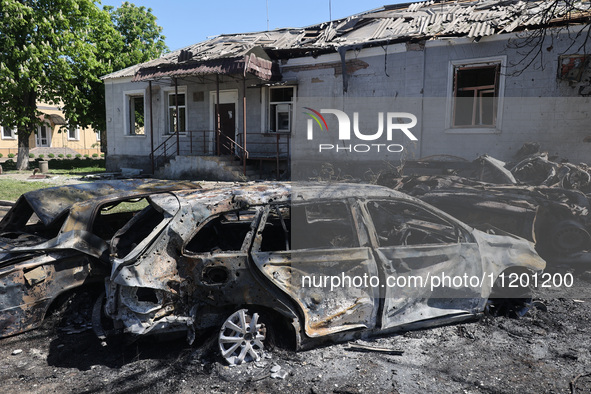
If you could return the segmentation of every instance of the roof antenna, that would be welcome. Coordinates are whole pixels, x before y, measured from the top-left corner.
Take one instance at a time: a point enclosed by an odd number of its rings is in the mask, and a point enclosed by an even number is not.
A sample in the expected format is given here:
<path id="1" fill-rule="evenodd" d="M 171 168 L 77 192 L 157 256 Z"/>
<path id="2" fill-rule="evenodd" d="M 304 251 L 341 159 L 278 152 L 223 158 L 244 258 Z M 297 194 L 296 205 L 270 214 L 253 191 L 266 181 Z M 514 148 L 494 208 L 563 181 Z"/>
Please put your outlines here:
<path id="1" fill-rule="evenodd" d="M 269 31 L 269 13 L 268 0 L 266 0 L 266 8 L 267 24 L 267 31 Z"/>

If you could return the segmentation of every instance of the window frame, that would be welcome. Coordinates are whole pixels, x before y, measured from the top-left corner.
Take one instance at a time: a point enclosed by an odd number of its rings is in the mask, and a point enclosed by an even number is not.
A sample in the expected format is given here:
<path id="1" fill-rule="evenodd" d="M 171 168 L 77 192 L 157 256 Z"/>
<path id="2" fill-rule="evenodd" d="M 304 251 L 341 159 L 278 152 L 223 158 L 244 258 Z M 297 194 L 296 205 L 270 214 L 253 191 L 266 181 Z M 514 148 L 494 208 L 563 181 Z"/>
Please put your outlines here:
<path id="1" fill-rule="evenodd" d="M 169 106 L 169 102 L 170 96 L 175 95 L 175 91 L 174 86 L 170 88 L 163 89 L 163 94 L 164 122 L 165 122 L 164 129 L 164 135 L 173 135 L 175 134 L 174 130 L 169 130 L 170 122 L 170 109 L 176 108 L 176 106 Z M 188 126 L 189 111 L 188 104 L 188 94 L 186 86 L 177 86 L 178 96 L 184 95 L 185 99 L 185 105 L 179 105 L 179 110 L 184 107 L 185 115 L 185 131 L 178 130 L 180 135 L 185 135 L 189 129 Z"/>
<path id="2" fill-rule="evenodd" d="M 203 220 L 185 239 L 181 248 L 180 255 L 191 258 L 206 255 L 210 256 L 213 255 L 246 255 L 251 246 L 256 235 L 256 231 L 260 224 L 260 220 L 265 207 L 264 205 L 251 205 L 245 208 L 236 208 L 214 213 Z M 249 210 L 253 210 L 253 216 L 250 227 L 243 240 L 239 250 L 225 250 L 201 252 L 193 251 L 187 248 L 194 238 L 213 221 L 218 219 L 225 215 L 231 214 L 235 212 L 247 211 Z"/>
<path id="3" fill-rule="evenodd" d="M 146 132 L 148 126 L 147 121 L 146 112 L 146 97 L 145 90 L 140 90 L 124 91 L 124 135 L 128 137 L 146 137 L 147 133 Z M 132 132 L 131 127 L 131 120 L 130 113 L 131 109 L 130 104 L 132 98 L 136 98 L 141 96 L 143 101 L 144 119 L 144 132 L 143 134 Z"/>
<path id="4" fill-rule="evenodd" d="M 506 66 L 507 58 L 506 56 L 491 57 L 459 60 L 453 60 L 449 62 L 448 73 L 448 88 L 447 96 L 445 133 L 452 134 L 501 134 L 502 126 L 503 104 L 504 98 Z M 498 69 L 496 80 L 497 97 L 496 106 L 495 121 L 494 125 L 454 125 L 454 120 L 456 104 L 456 72 L 461 69 L 492 67 L 497 65 Z"/>
<path id="5" fill-rule="evenodd" d="M 0 126 L 0 136 L 2 140 L 15 140 L 17 139 L 16 132 L 16 128 L 10 127 L 11 128 L 8 127 Z M 10 136 L 6 136 L 4 132 L 8 130 L 10 131 Z"/>
<path id="6" fill-rule="evenodd" d="M 79 126 L 75 125 L 77 126 L 69 126 L 68 129 L 68 141 L 79 141 L 80 139 L 80 130 Z M 74 131 L 75 137 L 72 137 L 71 134 L 72 131 Z"/>
<path id="7" fill-rule="evenodd" d="M 370 230 L 372 241 L 376 248 L 411 248 L 430 247 L 438 245 L 449 245 L 457 243 L 432 243 L 404 245 L 381 245 L 378 232 L 369 204 L 375 202 L 379 203 L 398 204 L 403 204 L 423 211 L 444 223 L 454 228 L 459 237 L 457 244 L 467 244 L 475 242 L 470 229 L 466 228 L 464 224 L 447 215 L 443 215 L 439 212 L 435 211 L 429 207 L 411 201 L 384 197 L 373 197 L 363 201 L 363 207 L 371 226 Z"/>
<path id="8" fill-rule="evenodd" d="M 270 86 L 265 90 L 268 97 L 265 103 L 265 107 L 264 124 L 263 133 L 270 134 L 291 134 L 292 132 L 295 121 L 294 111 L 295 103 L 297 96 L 297 85 L 281 85 L 277 86 Z M 288 113 L 289 119 L 289 129 L 273 130 L 271 128 L 271 122 L 272 106 L 277 106 L 279 105 L 289 105 L 289 109 Z M 271 101 L 272 94 L 272 90 L 277 89 L 287 89 L 285 88 L 292 89 L 292 97 L 291 101 Z M 277 112 L 275 112 L 276 119 L 275 122 L 277 125 Z"/>

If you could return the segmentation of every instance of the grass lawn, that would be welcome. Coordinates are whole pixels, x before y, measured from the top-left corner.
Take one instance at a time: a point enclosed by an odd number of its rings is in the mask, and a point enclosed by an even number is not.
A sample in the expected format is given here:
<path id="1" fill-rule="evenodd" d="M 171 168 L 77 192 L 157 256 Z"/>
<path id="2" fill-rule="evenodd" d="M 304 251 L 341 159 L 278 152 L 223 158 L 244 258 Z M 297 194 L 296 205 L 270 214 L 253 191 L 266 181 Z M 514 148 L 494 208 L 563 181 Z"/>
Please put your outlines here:
<path id="1" fill-rule="evenodd" d="M 0 179 L 0 200 L 15 201 L 22 194 L 29 191 L 50 187 L 56 185 L 45 182 L 23 181 L 18 180 L 8 179 Z"/>
<path id="2" fill-rule="evenodd" d="M 104 159 L 75 159 L 66 160 L 49 160 L 49 173 L 55 175 L 76 175 L 80 176 L 88 174 L 105 172 L 105 163 Z M 33 181 L 17 180 L 7 177 L 5 178 L 0 178 L 0 200 L 5 200 L 14 201 L 22 194 L 29 191 L 55 186 L 56 184 L 50 182 L 39 182 Z M 8 175 L 13 174 L 27 174 L 31 175 L 37 166 L 37 162 L 31 162 L 29 171 L 21 172 L 11 169 L 15 166 L 14 161 L 10 163 L 3 163 L 4 173 Z"/>

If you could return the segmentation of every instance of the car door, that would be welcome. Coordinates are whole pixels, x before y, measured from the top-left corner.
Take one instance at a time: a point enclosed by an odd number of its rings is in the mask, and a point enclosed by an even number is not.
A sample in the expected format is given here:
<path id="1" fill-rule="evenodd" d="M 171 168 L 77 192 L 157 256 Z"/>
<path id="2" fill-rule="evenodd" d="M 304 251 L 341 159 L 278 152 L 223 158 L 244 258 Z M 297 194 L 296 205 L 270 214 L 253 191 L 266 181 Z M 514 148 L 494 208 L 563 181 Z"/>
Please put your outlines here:
<path id="1" fill-rule="evenodd" d="M 369 285 L 368 278 L 377 276 L 377 266 L 368 242 L 366 229 L 362 226 L 358 209 L 352 211 L 348 201 L 343 200 L 271 205 L 263 215 L 251 253 L 254 263 L 267 278 L 289 296 L 299 307 L 303 315 L 305 333 L 310 337 L 317 337 L 346 330 L 375 327 L 377 311 L 379 304 L 379 291 Z"/>
<path id="2" fill-rule="evenodd" d="M 375 245 L 376 257 L 380 264 L 382 279 L 381 287 L 384 300 L 380 326 L 384 329 L 433 318 L 471 313 L 483 308 L 485 300 L 480 296 L 480 286 L 473 279 L 483 279 L 482 265 L 478 245 L 464 227 L 453 221 L 418 203 L 393 199 L 368 200 L 365 205 L 373 230 L 371 236 Z"/>

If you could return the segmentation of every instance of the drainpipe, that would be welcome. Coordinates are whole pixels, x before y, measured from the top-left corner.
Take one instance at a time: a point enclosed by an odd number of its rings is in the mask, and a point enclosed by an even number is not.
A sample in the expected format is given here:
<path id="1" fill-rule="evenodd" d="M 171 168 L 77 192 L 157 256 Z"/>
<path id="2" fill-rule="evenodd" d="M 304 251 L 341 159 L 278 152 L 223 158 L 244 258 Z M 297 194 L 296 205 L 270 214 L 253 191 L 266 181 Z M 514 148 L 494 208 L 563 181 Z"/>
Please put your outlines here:
<path id="1" fill-rule="evenodd" d="M 153 112 L 152 89 L 152 81 L 149 81 L 149 100 L 150 122 L 150 132 L 151 154 L 151 170 L 153 175 L 155 171 L 155 162 L 154 151 L 154 142 L 153 119 Z"/>
<path id="2" fill-rule="evenodd" d="M 246 177 L 246 140 L 247 136 L 246 115 L 246 78 L 247 77 L 243 76 L 243 142 L 243 172 Z"/>
<path id="3" fill-rule="evenodd" d="M 217 155 L 219 156 L 221 155 L 220 148 L 220 116 L 219 111 L 220 97 L 219 74 L 216 74 L 216 98 L 215 115 L 216 127 L 216 137 Z"/>
<path id="4" fill-rule="evenodd" d="M 177 157 L 180 153 L 180 144 L 179 127 L 179 123 L 180 117 L 178 103 L 178 79 L 174 77 L 175 87 L 175 107 L 176 115 L 175 130 L 177 142 Z"/>

